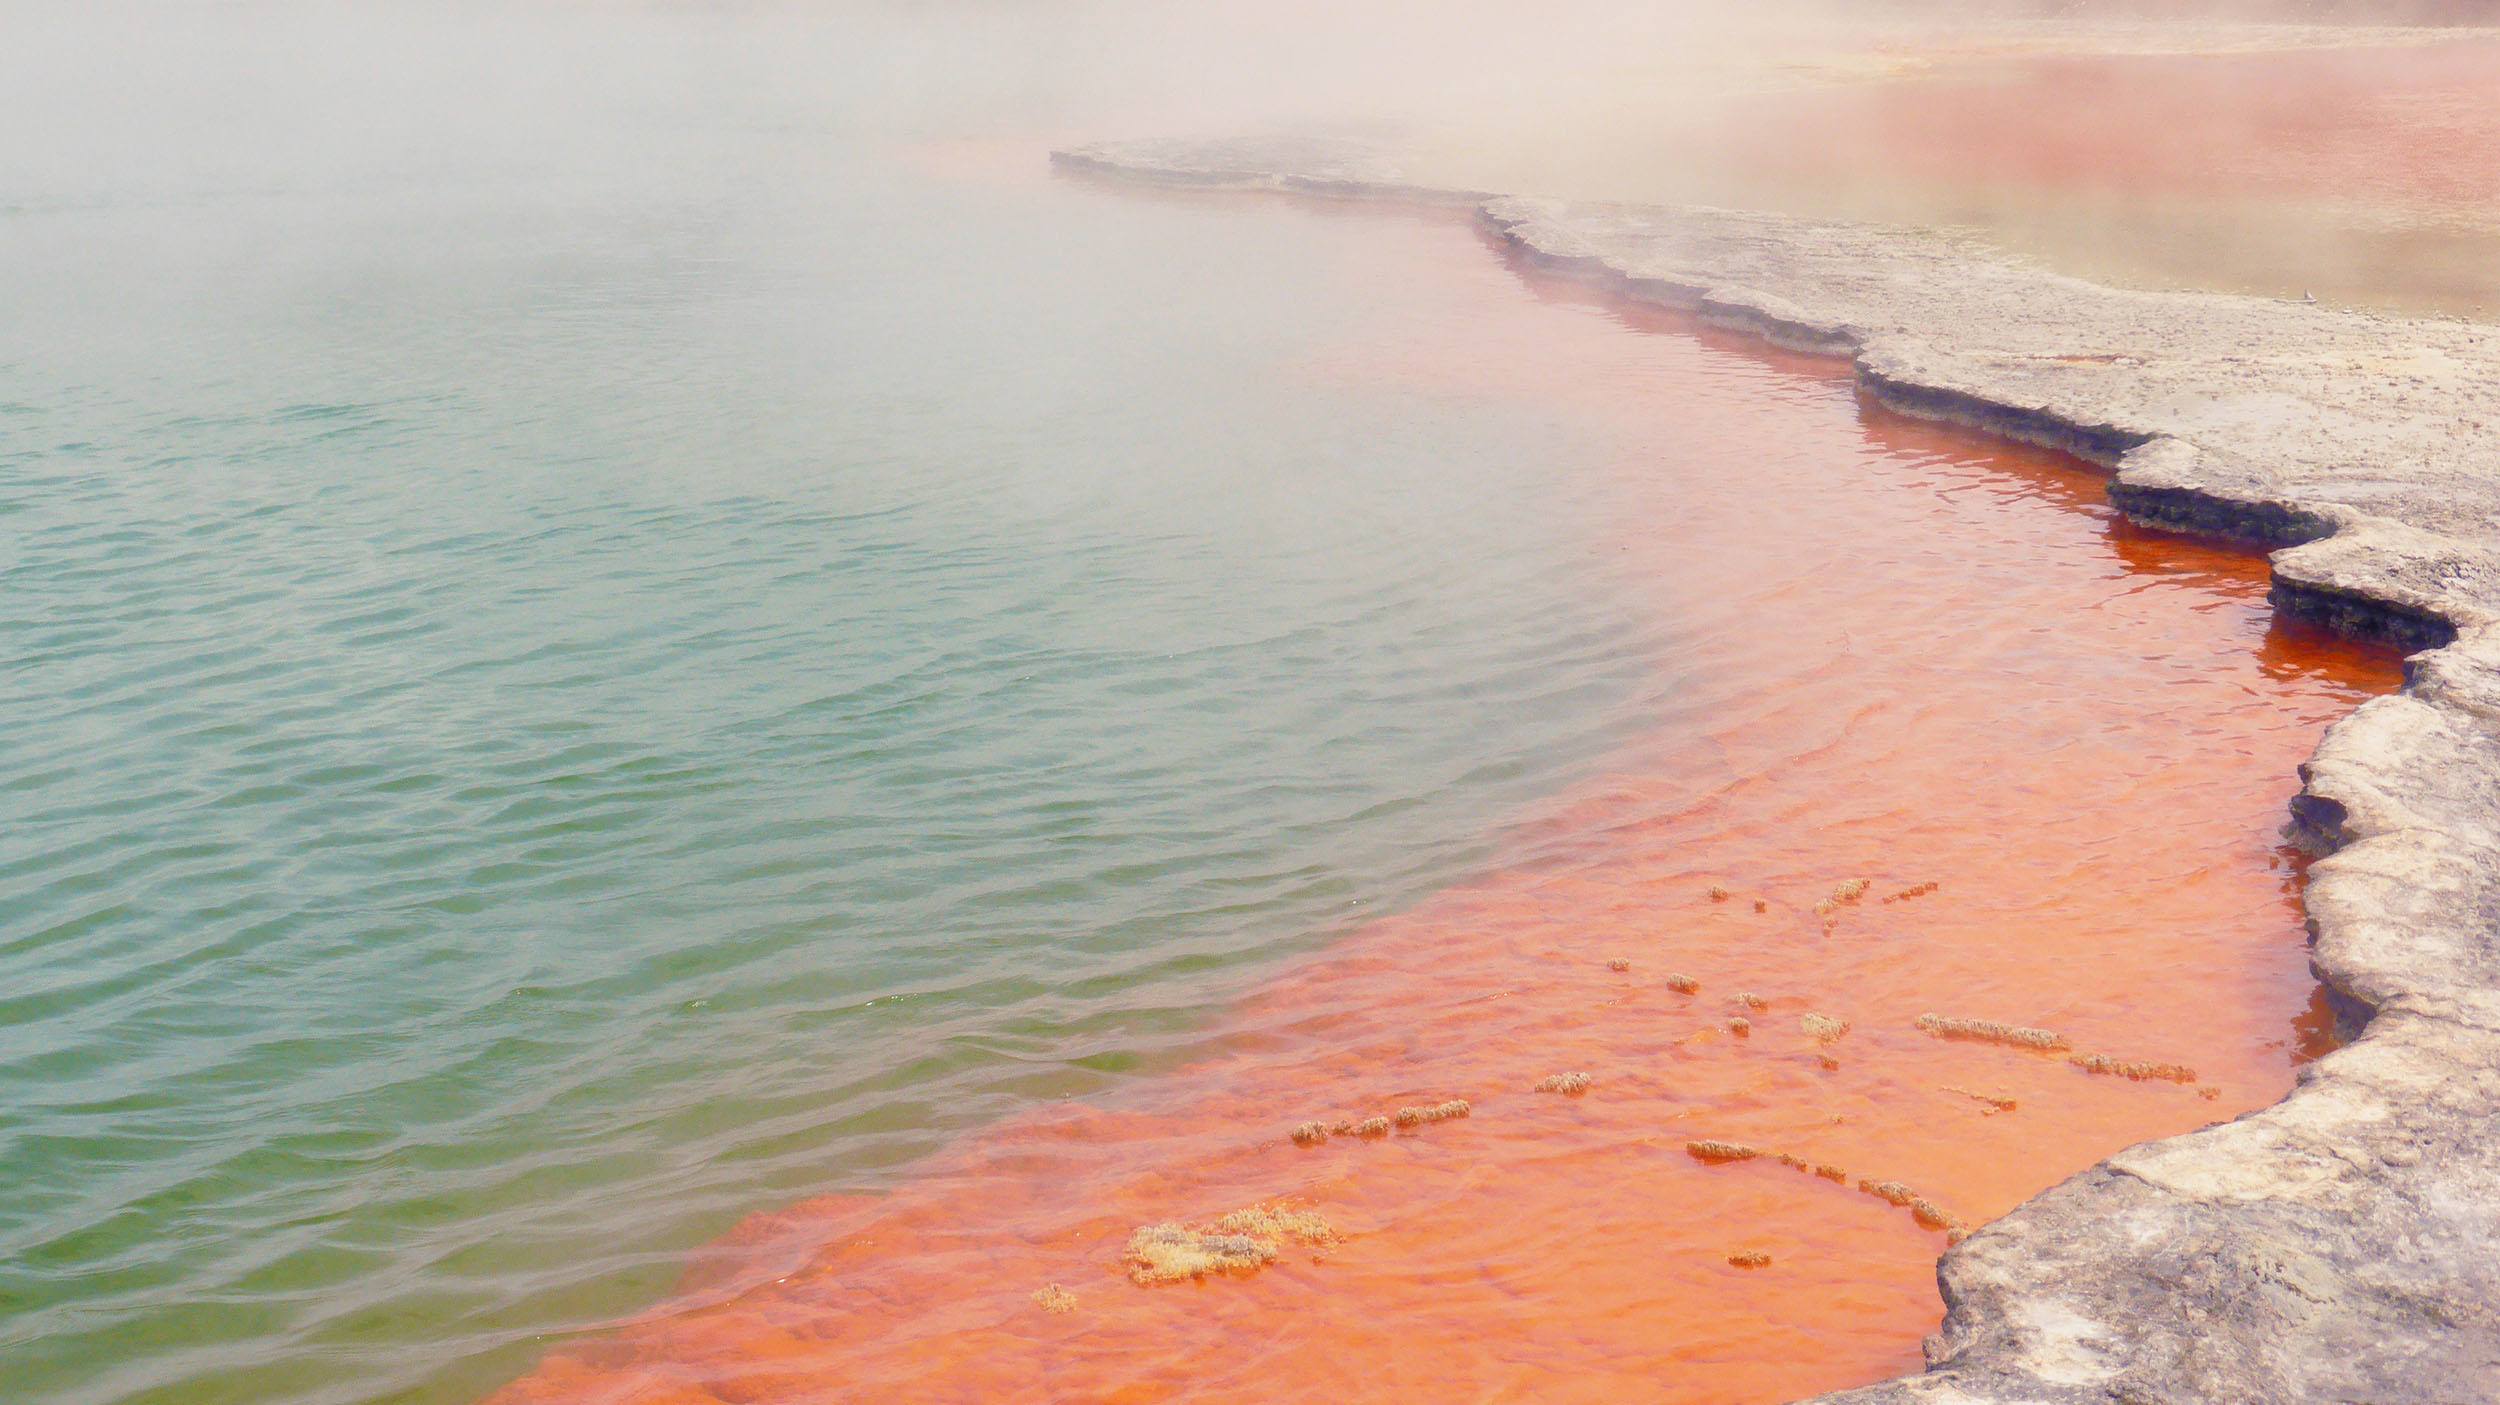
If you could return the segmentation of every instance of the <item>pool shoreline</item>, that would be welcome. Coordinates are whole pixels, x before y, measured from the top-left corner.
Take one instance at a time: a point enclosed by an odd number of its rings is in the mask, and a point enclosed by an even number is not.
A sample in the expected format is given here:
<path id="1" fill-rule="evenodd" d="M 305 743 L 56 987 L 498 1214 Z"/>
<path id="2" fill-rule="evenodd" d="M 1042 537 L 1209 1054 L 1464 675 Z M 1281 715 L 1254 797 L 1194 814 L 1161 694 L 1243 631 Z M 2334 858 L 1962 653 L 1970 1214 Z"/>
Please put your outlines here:
<path id="1" fill-rule="evenodd" d="M 2500 489 L 2475 467 L 2500 461 L 2500 335 L 2482 326 L 2220 294 L 2124 290 L 2060 276 L 1937 232 L 1700 208 L 1581 204 L 1415 185 L 1368 149 L 1300 142 L 1106 144 L 1052 153 L 1063 171 L 1164 185 L 1468 207 L 1495 238 L 1530 265 L 1793 349 L 1849 357 L 1860 393 L 1892 410 L 2072 453 L 2108 469 L 2111 505 L 2136 523 L 2271 549 L 2272 605 L 2344 633 L 2418 648 L 2400 694 L 2371 701 L 2329 728 L 2302 772 L 2289 828 L 2318 853 L 2306 900 L 2312 964 L 2353 1039 L 2308 1069 L 2286 1099 L 2228 1124 L 2128 1149 L 2040 1195 L 1945 1254 L 1937 1271 L 1947 1314 L 1920 1374 L 1822 1398 L 1857 1405 L 1916 1400 L 2288 1399 L 2450 1400 L 2500 1352 L 2500 1272 L 2472 1248 L 2500 1233 L 2500 1150 L 2481 1129 L 2500 1105 L 2500 961 L 2485 915 L 2500 910 L 2500 842 L 2487 799 L 2500 790 Z"/>

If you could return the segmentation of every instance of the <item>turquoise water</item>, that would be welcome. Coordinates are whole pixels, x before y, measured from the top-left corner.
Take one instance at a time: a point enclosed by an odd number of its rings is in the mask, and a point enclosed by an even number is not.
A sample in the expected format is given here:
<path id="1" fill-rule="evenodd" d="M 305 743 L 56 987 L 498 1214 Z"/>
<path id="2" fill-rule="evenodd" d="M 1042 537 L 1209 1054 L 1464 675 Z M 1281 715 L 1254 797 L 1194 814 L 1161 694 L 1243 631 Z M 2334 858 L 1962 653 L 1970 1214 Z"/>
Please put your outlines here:
<path id="1" fill-rule="evenodd" d="M 0 147 L 0 798 L 0 1376 L 17 1402 L 462 1401 L 527 1362 L 549 1333 L 609 1320 L 667 1289 L 690 1246 L 792 1197 L 883 1185 L 949 1136 L 1037 1100 L 1097 1094 L 1184 1057 L 1208 1013 L 1292 953 L 1467 873 L 1521 806 L 1560 787 L 1666 704 L 1653 603 L 1618 598 L 1590 556 L 1608 505 L 1572 473 L 1616 451 L 1605 427 L 1534 404 L 1343 373 L 1424 323 L 1379 224 L 1286 205 L 1158 200 L 1047 177 L 1039 141 L 963 145 L 863 127 L 838 92 L 786 79 L 782 29 L 644 16 L 642 39 L 683 22 L 708 58 L 563 73 L 564 91 L 408 98 L 404 131 L 361 72 L 320 77 L 345 130 L 272 99 L 262 149 L 178 121 L 254 89 L 248 75 L 167 98 L 170 151 L 107 124 L 68 160 L 58 122 Z"/>

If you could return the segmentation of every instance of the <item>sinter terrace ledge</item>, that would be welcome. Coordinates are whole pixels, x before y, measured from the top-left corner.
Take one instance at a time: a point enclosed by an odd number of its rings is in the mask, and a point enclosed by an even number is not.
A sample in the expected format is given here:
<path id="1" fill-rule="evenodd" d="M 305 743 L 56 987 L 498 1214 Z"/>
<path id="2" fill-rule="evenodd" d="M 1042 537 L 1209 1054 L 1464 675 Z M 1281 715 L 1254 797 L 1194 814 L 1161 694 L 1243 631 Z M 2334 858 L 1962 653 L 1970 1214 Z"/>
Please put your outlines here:
<path id="1" fill-rule="evenodd" d="M 2110 500 L 2135 520 L 2271 546 L 2276 607 L 2417 648 L 2401 693 L 2369 702 L 2328 730 L 2303 772 L 2294 826 L 2321 851 L 2307 894 L 2313 969 L 2337 1002 L 2353 1042 L 2309 1067 L 2284 1101 L 2223 1125 L 2129 1149 L 2029 1201 L 1944 1255 L 1937 1272 L 1947 1312 L 1923 1373 L 1824 1398 L 1830 1402 L 2450 1402 L 2500 1400 L 2500 693 L 2500 328 L 2228 295 L 2117 289 L 2050 273 L 1975 243 L 1934 232 L 1699 208 L 1577 203 L 1411 185 L 1371 153 L 1333 142 L 1107 144 L 1053 154 L 1062 167 L 1167 184 L 1475 206 L 1479 219 L 1525 261 L 1801 349 L 1852 356 L 1862 392 L 1895 409 L 2077 453 L 2111 468 Z"/>

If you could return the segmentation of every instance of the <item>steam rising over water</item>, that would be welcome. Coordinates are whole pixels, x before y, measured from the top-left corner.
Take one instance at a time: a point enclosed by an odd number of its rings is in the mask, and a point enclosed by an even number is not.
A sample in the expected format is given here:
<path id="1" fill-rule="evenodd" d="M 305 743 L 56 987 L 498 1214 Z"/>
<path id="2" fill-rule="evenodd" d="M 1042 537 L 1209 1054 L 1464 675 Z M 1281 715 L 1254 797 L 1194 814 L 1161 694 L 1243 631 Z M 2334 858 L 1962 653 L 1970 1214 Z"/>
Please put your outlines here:
<path id="1" fill-rule="evenodd" d="M 0 1381 L 39 1402 L 465 1401 L 530 1362 L 550 1334 L 611 1320 L 671 1288 L 690 1250 L 746 1214 L 826 1191 L 886 1189 L 951 1136 L 1056 1098 L 1101 1097 L 1201 1052 L 1211 1017 L 1293 954 L 1485 868 L 1512 821 L 1691 710 L 1677 602 L 1619 564 L 1625 470 L 1662 437 L 1574 387 L 1368 373 L 1473 331 L 1416 286 L 1375 219 L 1262 203 L 1116 197 L 1040 175 L 1048 138 L 1240 123 L 1299 102 L 1375 116 L 1422 91 L 1461 106 L 1559 52 L 1376 6 L 1347 47 L 1281 38 L 1313 11 L 1177 27 L 1148 6 L 888 8 L 331 7 L 12 8 L 0 91 L 0 796 Z M 1200 83 L 1191 55 L 1237 60 Z"/>
<path id="2" fill-rule="evenodd" d="M 685 1251 L 746 1213 L 829 1188 L 873 1188 L 954 1132 L 1037 1100 L 1095 1093 L 1181 1057 L 1208 1012 L 1281 956 L 1465 873 L 1500 817 L 1569 778 L 1667 700 L 1645 660 L 1667 651 L 1586 559 L 1603 496 L 1570 486 L 1608 431 L 1539 406 L 1346 382 L 1326 361 L 1405 334 L 1393 270 L 1368 224 L 1297 211 L 1123 201 L 1044 179 L 1039 154 L 863 138 L 814 101 L 637 74 L 597 93 L 596 119 L 516 131 L 510 147 L 353 142 L 351 162 L 306 118 L 293 158 L 215 148 L 82 166 L 12 147 L 16 187 L 0 220 L 0 501 L 8 684 L 0 716 L 0 1374 L 17 1400 L 243 1402 L 469 1398 L 528 1359 L 541 1332 L 605 1320 L 671 1285 Z"/>

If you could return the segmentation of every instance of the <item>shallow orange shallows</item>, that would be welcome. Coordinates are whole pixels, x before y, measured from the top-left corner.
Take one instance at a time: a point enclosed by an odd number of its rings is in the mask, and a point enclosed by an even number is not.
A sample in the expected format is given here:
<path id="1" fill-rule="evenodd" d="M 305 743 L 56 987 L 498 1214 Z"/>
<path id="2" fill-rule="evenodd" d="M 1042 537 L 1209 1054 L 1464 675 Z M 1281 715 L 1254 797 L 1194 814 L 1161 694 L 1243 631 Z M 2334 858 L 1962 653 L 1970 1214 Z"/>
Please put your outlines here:
<path id="1" fill-rule="evenodd" d="M 1932 1269 L 1948 1233 L 1857 1183 L 1897 1182 L 1945 1216 L 1980 1224 L 2116 1149 L 2270 1103 L 2330 1035 L 2304 953 L 2296 862 L 2279 833 L 2295 770 L 2326 723 L 2397 680 L 2394 660 L 2270 620 L 2260 559 L 2130 528 L 2102 507 L 2097 475 L 2072 462 L 1894 418 L 1858 404 L 1841 366 L 1769 353 L 1518 278 L 1457 225 L 1385 218 L 1365 230 L 1364 275 L 1398 282 L 1400 316 L 1281 374 L 1369 378 L 1394 391 L 1511 399 L 1607 436 L 1609 469 L 1555 489 L 1595 502 L 1587 587 L 1647 609 L 1658 623 L 1656 726 L 1535 814 L 1485 817 L 1506 857 L 1475 880 L 1364 927 L 1278 975 L 1227 1017 L 1218 1054 L 1098 1105 L 1041 1107 L 970 1139 L 888 1195 L 828 1198 L 755 1219 L 718 1248 L 680 1298 L 615 1331 L 562 1346 L 496 1402 L 1010 1401 L 1775 1401 L 1911 1370 L 1940 1313 Z M 1288 1240 L 1265 1269 L 1149 1288 L 1124 1277 L 1122 1251 L 1135 1229 L 1281 1201 L 1322 1215 L 1343 1238 L 1321 1249 Z M 1471 1115 L 1297 1146 L 1292 1129 L 1457 1098 Z M 2066 1051 L 1938 1037 L 1917 1024 L 1924 1013 L 2055 1031 Z M 1841 1182 L 1765 1158 L 1712 1163 L 1686 1150 L 1695 1139 L 1736 1141 L 1842 1169 Z M 2086 1072 L 2069 1053 L 2182 1066 L 2194 1083 Z M 1550 1074 L 1588 1072 L 1579 1095 L 1534 1090 Z M 1051 1312 L 1034 1295 L 1055 1282 L 1074 1300 Z"/>

